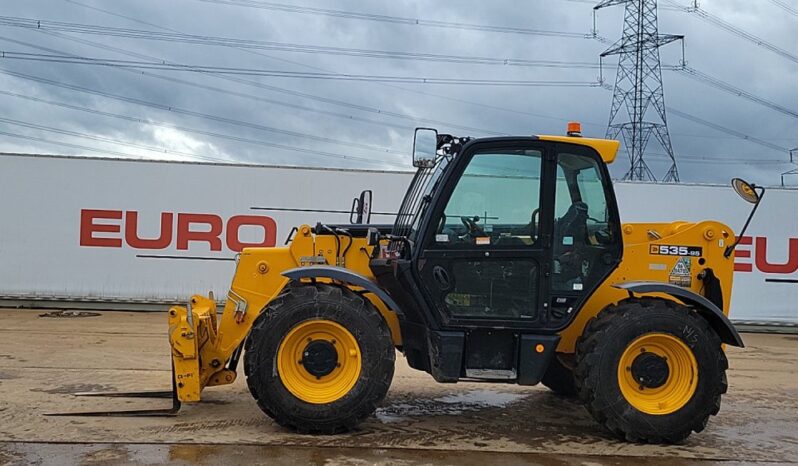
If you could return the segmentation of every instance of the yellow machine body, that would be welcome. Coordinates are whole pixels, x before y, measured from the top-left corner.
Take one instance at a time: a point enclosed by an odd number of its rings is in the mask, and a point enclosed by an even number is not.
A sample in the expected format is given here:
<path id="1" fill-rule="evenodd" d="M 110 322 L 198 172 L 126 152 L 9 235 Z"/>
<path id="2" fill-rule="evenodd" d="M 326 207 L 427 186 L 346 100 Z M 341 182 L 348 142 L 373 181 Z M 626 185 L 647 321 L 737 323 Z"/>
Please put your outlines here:
<path id="1" fill-rule="evenodd" d="M 345 257 L 336 258 L 334 237 L 327 235 L 314 236 L 309 226 L 303 225 L 287 247 L 246 249 L 240 254 L 234 279 L 218 324 L 216 302 L 205 296 L 192 296 L 189 307 L 173 307 L 169 312 L 170 337 L 178 396 L 181 401 L 199 401 L 203 387 L 233 383 L 236 373 L 223 367 L 247 335 L 260 311 L 291 282 L 281 272 L 294 268 L 322 263 L 337 264 L 374 280 L 368 264 L 372 249 L 363 238 L 355 238 Z M 707 221 L 698 223 L 679 222 L 623 224 L 624 256 L 620 265 L 589 299 L 569 326 L 562 330 L 558 353 L 574 353 L 575 345 L 587 322 L 605 308 L 628 297 L 628 293 L 612 284 L 641 280 L 678 284 L 700 294 L 702 283 L 696 276 L 705 268 L 712 268 L 727 293 L 732 288 L 733 260 L 722 257 L 725 247 L 735 239 L 731 230 L 722 223 Z M 397 316 L 374 294 L 365 294 L 384 318 L 391 332 L 394 345 L 400 347 L 403 341 Z M 703 247 L 703 258 L 651 253 L 673 244 Z M 672 296 L 662 294 L 654 296 L 674 300 Z M 728 298 L 722 311 L 728 315 Z"/>
<path id="2" fill-rule="evenodd" d="M 299 267 L 324 264 L 343 267 L 375 282 L 369 263 L 373 251 L 364 238 L 341 238 L 352 243 L 343 257 L 336 257 L 335 237 L 328 235 L 315 235 L 307 224 L 299 227 L 292 241 L 286 247 L 245 249 L 238 257 L 236 271 L 219 321 L 214 297 L 192 296 L 189 307 L 176 306 L 169 310 L 169 333 L 178 399 L 185 402 L 199 401 L 203 387 L 233 383 L 237 374 L 226 366 L 247 336 L 258 314 L 291 282 L 282 272 Z M 724 250 L 735 238 L 730 228 L 718 222 L 705 221 L 698 223 L 679 222 L 667 223 L 631 223 L 622 225 L 624 249 L 622 262 L 591 296 L 570 324 L 559 333 L 561 337 L 557 351 L 561 353 L 574 353 L 577 340 L 582 334 L 588 321 L 604 309 L 628 297 L 629 293 L 612 285 L 632 281 L 649 281 L 675 284 L 701 295 L 702 282 L 696 277 L 706 268 L 710 268 L 723 285 L 725 295 L 729 296 L 732 284 L 733 260 L 724 256 Z M 594 148 L 606 163 L 611 163 L 615 158 L 619 145 L 618 141 L 554 136 L 540 136 L 541 140 L 582 144 Z M 395 346 L 402 347 L 402 336 L 397 315 L 373 293 L 365 293 L 365 297 L 371 301 L 385 320 Z M 673 245 L 700 247 L 703 251 L 701 258 L 674 254 L 668 250 Z M 723 312 L 728 315 L 730 300 L 724 299 Z M 672 296 L 661 294 L 655 296 L 676 301 Z M 355 286 L 352 291 L 362 291 Z"/>

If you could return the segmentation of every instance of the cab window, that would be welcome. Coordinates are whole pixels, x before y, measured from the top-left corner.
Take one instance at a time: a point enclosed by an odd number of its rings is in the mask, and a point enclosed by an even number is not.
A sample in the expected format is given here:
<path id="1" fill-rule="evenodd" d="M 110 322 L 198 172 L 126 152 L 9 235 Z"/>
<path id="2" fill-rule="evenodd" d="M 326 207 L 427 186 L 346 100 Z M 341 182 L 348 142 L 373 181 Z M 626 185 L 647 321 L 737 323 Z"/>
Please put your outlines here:
<path id="1" fill-rule="evenodd" d="M 603 255 L 617 244 L 617 234 L 611 224 L 603 175 L 597 160 L 583 155 L 560 153 L 558 159 L 555 199 L 555 215 L 553 237 L 553 251 L 552 284 L 553 290 L 578 292 L 590 289 L 594 283 L 602 278 L 608 266 L 602 259 Z"/>
<path id="2" fill-rule="evenodd" d="M 542 153 L 538 150 L 491 150 L 474 154 L 465 171 L 458 181 L 442 215 L 438 220 L 433 243 L 436 247 L 461 247 L 468 248 L 489 245 L 495 246 L 524 247 L 534 245 L 538 239 L 540 196 L 540 180 Z"/>

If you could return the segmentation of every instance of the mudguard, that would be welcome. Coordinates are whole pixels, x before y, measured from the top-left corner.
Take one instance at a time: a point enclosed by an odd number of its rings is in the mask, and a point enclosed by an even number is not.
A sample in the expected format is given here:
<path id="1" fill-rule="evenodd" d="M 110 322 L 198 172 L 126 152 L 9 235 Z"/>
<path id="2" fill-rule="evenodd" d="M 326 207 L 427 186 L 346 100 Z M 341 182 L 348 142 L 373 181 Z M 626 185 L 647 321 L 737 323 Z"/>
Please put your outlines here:
<path id="1" fill-rule="evenodd" d="M 674 297 L 685 304 L 692 305 L 700 315 L 704 317 L 719 336 L 722 342 L 733 346 L 744 347 L 744 343 L 734 326 L 720 308 L 706 298 L 688 289 L 667 283 L 643 281 L 631 281 L 612 285 L 613 287 L 625 290 L 631 294 L 636 293 L 642 294 L 655 293 L 663 293 Z"/>
<path id="2" fill-rule="evenodd" d="M 308 279 L 315 278 L 326 278 L 346 283 L 351 285 L 360 287 L 377 296 L 384 304 L 398 315 L 402 315 L 401 311 L 397 303 L 392 299 L 388 293 L 372 281 L 365 277 L 348 269 L 340 267 L 321 265 L 323 266 L 311 266 L 294 268 L 284 271 L 282 275 L 292 280 Z"/>

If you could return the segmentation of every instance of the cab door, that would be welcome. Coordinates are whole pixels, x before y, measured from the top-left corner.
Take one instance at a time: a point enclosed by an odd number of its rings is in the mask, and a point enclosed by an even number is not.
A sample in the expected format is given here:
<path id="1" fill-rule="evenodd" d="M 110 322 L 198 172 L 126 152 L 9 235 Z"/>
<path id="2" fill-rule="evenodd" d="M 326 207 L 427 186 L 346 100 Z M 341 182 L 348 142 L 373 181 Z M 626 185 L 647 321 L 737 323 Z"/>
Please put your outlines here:
<path id="1" fill-rule="evenodd" d="M 551 332 L 564 328 L 573 318 L 584 303 L 621 261 L 622 247 L 617 207 L 607 167 L 593 149 L 577 144 L 547 143 L 530 139 L 480 143 L 465 150 L 446 180 L 428 220 L 417 265 L 422 284 L 441 326 L 449 328 L 514 329 Z"/>
<path id="2" fill-rule="evenodd" d="M 542 310 L 548 305 L 549 272 L 551 264 L 550 249 L 544 246 L 550 240 L 552 199 L 553 187 L 548 188 L 543 181 L 546 167 L 554 168 L 545 158 L 553 156 L 542 142 L 529 139 L 520 141 L 482 143 L 465 152 L 450 175 L 431 214 L 418 263 L 423 289 L 430 298 L 440 323 L 445 327 L 476 326 L 481 328 L 512 327 L 535 328 L 546 318 Z"/>
<path id="3" fill-rule="evenodd" d="M 546 328 L 559 329 L 567 325 L 589 297 L 604 281 L 620 262 L 623 250 L 620 231 L 620 223 L 613 189 L 606 166 L 592 149 L 582 146 L 558 143 L 555 147 L 556 165 L 554 179 L 554 202 L 551 256 L 551 268 L 548 309 L 549 317 Z"/>

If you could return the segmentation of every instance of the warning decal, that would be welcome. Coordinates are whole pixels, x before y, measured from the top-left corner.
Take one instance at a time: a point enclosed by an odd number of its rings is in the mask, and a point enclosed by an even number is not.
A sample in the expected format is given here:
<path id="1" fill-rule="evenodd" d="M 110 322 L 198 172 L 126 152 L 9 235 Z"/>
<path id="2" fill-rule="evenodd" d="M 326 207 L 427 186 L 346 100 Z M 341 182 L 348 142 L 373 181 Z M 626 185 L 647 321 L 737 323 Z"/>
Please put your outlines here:
<path id="1" fill-rule="evenodd" d="M 690 288 L 692 283 L 691 268 L 691 259 L 688 257 L 683 257 L 678 260 L 673 268 L 670 272 L 669 281 L 672 284 L 683 287 Z"/>

